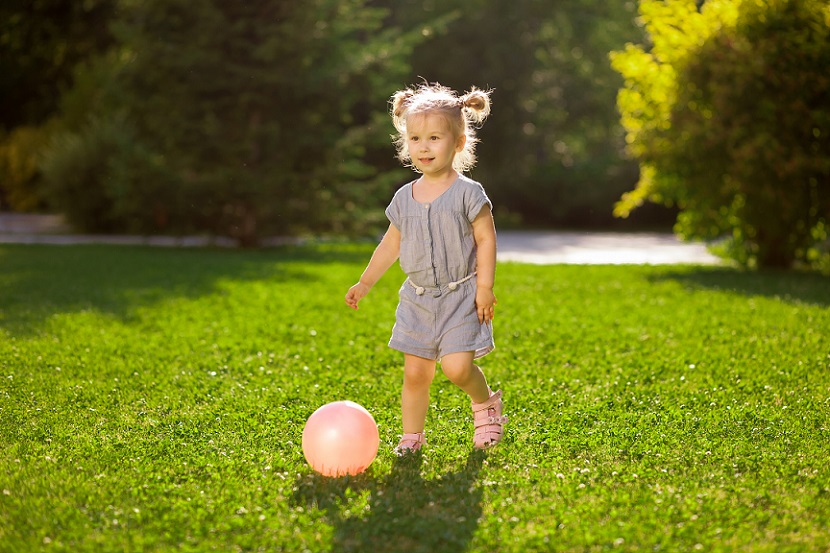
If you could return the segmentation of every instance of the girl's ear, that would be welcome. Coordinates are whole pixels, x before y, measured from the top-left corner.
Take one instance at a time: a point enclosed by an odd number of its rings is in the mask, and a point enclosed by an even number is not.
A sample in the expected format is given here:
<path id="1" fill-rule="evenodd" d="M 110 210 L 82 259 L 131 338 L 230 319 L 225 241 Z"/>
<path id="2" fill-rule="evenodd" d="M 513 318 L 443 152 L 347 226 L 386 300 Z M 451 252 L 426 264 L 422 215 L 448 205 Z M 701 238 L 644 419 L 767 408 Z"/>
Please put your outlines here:
<path id="1" fill-rule="evenodd" d="M 467 138 L 466 134 L 462 134 L 457 138 L 456 143 L 456 149 L 455 147 L 456 152 L 461 152 L 464 148 L 466 144 Z"/>

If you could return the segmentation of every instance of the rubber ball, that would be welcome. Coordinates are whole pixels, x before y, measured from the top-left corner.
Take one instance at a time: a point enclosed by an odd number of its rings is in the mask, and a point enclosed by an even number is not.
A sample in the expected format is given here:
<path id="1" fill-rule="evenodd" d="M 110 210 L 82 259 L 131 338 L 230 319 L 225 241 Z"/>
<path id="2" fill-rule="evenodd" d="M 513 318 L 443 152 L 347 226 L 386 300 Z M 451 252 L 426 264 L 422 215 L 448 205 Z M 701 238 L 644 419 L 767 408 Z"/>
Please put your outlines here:
<path id="1" fill-rule="evenodd" d="M 317 472 L 325 476 L 335 476 L 355 475 L 364 472 L 375 458 L 379 447 L 379 435 L 377 426 L 371 414 L 362 406 L 352 401 L 337 401 L 321 406 L 310 416 L 305 425 L 302 437 L 302 449 L 307 462 Z"/>

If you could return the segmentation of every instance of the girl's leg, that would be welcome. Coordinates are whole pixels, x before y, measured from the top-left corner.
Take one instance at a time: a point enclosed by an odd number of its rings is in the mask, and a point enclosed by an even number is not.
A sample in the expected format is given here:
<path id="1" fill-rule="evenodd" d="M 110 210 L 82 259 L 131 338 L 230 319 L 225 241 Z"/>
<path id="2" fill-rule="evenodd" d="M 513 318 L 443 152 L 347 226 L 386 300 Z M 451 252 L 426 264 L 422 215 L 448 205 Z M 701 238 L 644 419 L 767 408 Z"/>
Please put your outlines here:
<path id="1" fill-rule="evenodd" d="M 474 352 L 460 352 L 445 355 L 441 360 L 442 370 L 449 380 L 458 386 L 470 396 L 471 400 L 475 403 L 481 403 L 487 400 L 490 396 L 490 391 L 485 376 L 478 366 L 473 363 Z"/>
<path id="2" fill-rule="evenodd" d="M 503 436 L 503 424 L 507 422 L 507 417 L 502 416 L 502 394 L 500 390 L 492 394 L 485 377 L 479 367 L 473 363 L 473 351 L 443 356 L 441 362 L 442 368 L 446 376 L 468 394 L 472 401 L 472 407 L 474 418 L 474 444 L 476 448 L 484 449 L 495 445 L 500 442 Z"/>
<path id="3" fill-rule="evenodd" d="M 423 433 L 429 404 L 430 386 L 434 377 L 436 365 L 435 361 L 408 354 L 405 354 L 404 379 L 401 401 L 402 407 L 403 434 L 418 433 Z"/>

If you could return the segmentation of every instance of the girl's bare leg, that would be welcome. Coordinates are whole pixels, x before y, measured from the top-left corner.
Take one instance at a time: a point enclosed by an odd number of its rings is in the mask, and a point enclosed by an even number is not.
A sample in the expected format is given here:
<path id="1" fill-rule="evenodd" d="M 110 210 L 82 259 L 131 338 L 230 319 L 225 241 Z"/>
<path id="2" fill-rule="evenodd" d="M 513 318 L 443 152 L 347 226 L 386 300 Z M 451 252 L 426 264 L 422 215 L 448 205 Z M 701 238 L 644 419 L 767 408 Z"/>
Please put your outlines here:
<path id="1" fill-rule="evenodd" d="M 490 396 L 490 390 L 486 378 L 481 370 L 473 361 L 474 352 L 460 352 L 445 355 L 441 360 L 442 370 L 449 380 L 458 386 L 469 395 L 472 401 L 476 403 L 481 403 L 486 401 Z"/>
<path id="2" fill-rule="evenodd" d="M 430 386 L 434 377 L 436 365 L 435 361 L 408 354 L 405 354 L 404 379 L 402 394 L 401 398 L 403 433 L 422 433 L 424 430 L 430 395 Z"/>

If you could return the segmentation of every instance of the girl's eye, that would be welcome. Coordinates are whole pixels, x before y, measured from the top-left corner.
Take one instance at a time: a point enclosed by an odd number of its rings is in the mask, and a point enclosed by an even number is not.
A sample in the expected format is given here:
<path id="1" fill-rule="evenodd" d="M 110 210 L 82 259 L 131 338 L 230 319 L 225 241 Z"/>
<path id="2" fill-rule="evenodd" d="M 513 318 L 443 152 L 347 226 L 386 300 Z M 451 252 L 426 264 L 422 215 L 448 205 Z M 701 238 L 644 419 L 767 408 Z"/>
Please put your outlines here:
<path id="1" fill-rule="evenodd" d="M 436 136 L 432 136 L 431 138 L 430 136 L 431 140 L 436 141 L 440 138 Z"/>

